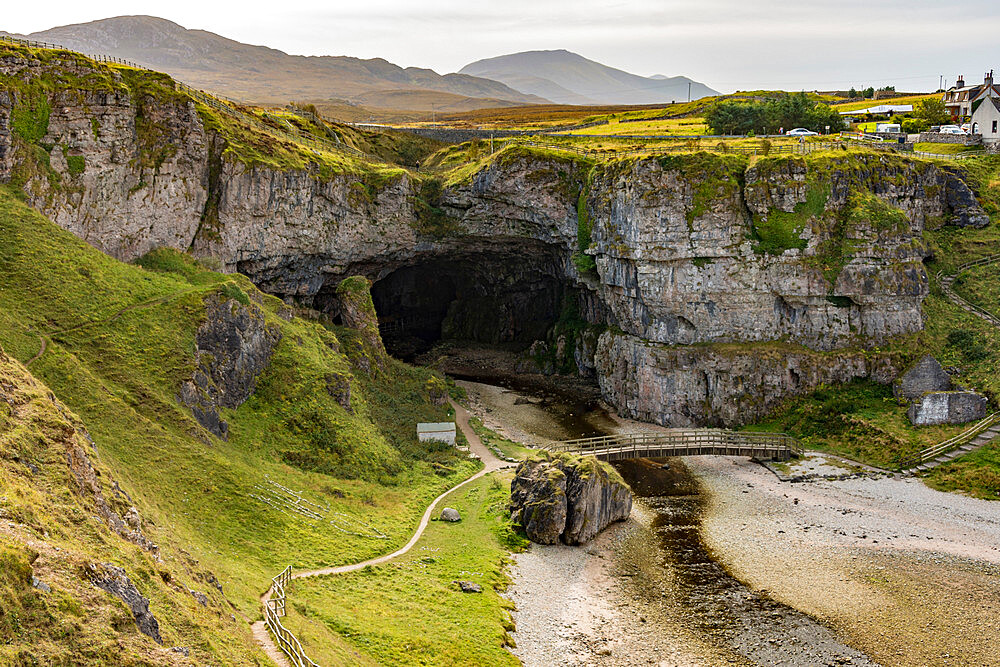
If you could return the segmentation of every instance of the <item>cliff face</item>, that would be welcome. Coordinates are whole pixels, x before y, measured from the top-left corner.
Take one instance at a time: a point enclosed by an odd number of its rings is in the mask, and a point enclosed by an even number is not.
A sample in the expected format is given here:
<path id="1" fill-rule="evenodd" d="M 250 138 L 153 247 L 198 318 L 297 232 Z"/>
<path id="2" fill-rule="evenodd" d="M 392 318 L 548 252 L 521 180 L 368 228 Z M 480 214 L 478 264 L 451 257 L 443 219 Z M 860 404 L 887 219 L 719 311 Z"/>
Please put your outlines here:
<path id="1" fill-rule="evenodd" d="M 189 98 L 138 84 L 102 67 L 80 63 L 40 63 L 9 57 L 0 60 L 0 75 L 15 83 L 0 91 L 0 178 L 24 186 L 32 205 L 106 253 L 127 261 L 163 245 L 217 258 L 228 270 L 244 272 L 265 291 L 325 310 L 337 303 L 336 287 L 346 275 L 363 274 L 373 281 L 376 307 L 401 321 L 433 313 L 427 330 L 492 342 L 531 342 L 555 322 L 566 296 L 575 296 L 583 320 L 616 330 L 597 341 L 596 329 L 564 345 L 583 372 L 597 375 L 606 397 L 626 413 L 667 424 L 737 423 L 755 416 L 782 396 L 826 382 L 874 374 L 849 351 L 922 329 L 921 304 L 928 291 L 922 234 L 928 224 L 981 224 L 985 216 L 962 179 L 934 165 L 890 155 L 849 153 L 801 158 L 765 158 L 750 167 L 744 158 L 698 154 L 594 163 L 515 147 L 503 151 L 465 179 L 449 186 L 399 170 L 353 166 L 331 171 L 312 161 L 294 169 L 240 155 L 239 138 L 217 127 Z M 813 357 L 793 379 L 795 356 L 763 361 L 752 348 L 727 352 L 723 363 L 709 345 L 780 341 L 831 354 Z M 92 90 L 59 89 L 45 93 L 33 83 L 57 70 L 108 81 Z M 37 111 L 43 100 L 50 109 L 37 136 L 17 129 L 14 119 Z M 742 388 L 767 392 L 758 409 L 733 411 L 731 400 Z"/>

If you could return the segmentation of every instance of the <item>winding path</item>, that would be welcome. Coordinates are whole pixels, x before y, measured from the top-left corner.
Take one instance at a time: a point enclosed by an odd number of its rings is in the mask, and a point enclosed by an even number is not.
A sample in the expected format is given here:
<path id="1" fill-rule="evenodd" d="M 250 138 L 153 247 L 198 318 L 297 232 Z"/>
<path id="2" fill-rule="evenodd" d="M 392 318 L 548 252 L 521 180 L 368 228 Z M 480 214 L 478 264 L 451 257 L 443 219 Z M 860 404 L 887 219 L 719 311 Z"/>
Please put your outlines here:
<path id="1" fill-rule="evenodd" d="M 425 530 L 437 505 L 447 496 L 458 489 L 494 471 L 516 465 L 501 460 L 495 456 L 489 448 L 484 445 L 469 423 L 470 413 L 464 407 L 450 400 L 455 413 L 456 423 L 469 443 L 471 452 L 477 456 L 484 464 L 484 469 L 445 491 L 432 501 L 425 511 L 416 530 L 410 539 L 403 547 L 389 554 L 346 565 L 293 572 L 292 579 L 341 574 L 360 570 L 370 565 L 382 564 L 406 553 L 413 548 Z M 292 667 L 286 657 L 275 644 L 263 620 L 258 620 L 251 626 L 254 637 L 273 661 L 282 667 Z M 267 590 L 260 598 L 262 605 L 266 606 L 273 592 L 273 587 Z"/>

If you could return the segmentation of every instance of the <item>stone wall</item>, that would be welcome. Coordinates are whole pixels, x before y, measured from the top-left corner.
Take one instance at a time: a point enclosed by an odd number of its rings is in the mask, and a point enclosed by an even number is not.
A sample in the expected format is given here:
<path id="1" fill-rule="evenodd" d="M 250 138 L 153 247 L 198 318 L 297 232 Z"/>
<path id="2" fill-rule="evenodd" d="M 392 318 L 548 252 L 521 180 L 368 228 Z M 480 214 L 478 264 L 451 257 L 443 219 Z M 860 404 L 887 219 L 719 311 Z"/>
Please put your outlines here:
<path id="1" fill-rule="evenodd" d="M 963 391 L 954 391 L 950 392 L 933 392 L 925 394 L 911 405 L 908 411 L 908 417 L 914 425 L 961 424 L 981 420 L 986 416 L 988 402 L 985 396 L 973 392 Z"/>
<path id="2" fill-rule="evenodd" d="M 973 135 L 959 134 L 946 134 L 931 132 L 922 132 L 919 136 L 919 142 L 924 143 L 932 143 L 959 144 L 967 146 L 978 146 L 983 144 L 983 140 L 982 135 L 977 134 Z"/>

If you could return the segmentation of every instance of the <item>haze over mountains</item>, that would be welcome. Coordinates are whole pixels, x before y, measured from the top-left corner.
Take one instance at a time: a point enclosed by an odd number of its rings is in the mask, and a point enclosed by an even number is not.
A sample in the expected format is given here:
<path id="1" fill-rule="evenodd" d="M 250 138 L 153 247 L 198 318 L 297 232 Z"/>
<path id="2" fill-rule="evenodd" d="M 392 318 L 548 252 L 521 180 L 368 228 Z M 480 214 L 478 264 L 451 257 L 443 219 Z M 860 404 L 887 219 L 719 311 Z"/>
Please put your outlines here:
<path id="1" fill-rule="evenodd" d="M 522 92 L 546 98 L 556 103 L 593 105 L 600 104 L 653 104 L 687 100 L 689 93 L 692 100 L 719 94 L 703 84 L 683 76 L 669 77 L 662 75 L 643 77 L 610 67 L 565 50 L 529 51 L 476 61 L 462 68 L 460 73 L 496 80 Z"/>
<path id="2" fill-rule="evenodd" d="M 291 100 L 342 99 L 380 106 L 383 93 L 398 98 L 401 90 L 421 93 L 405 103 L 421 105 L 430 111 L 444 100 L 454 105 L 464 98 L 472 98 L 476 101 L 466 108 L 542 103 L 546 100 L 518 92 L 501 83 L 463 74 L 440 75 L 429 69 L 400 67 L 381 59 L 362 59 L 344 56 L 293 56 L 269 47 L 249 45 L 203 30 L 190 30 L 168 20 L 150 16 L 125 16 L 59 27 L 27 35 L 32 39 L 56 43 L 81 52 L 115 55 L 170 74 L 191 85 L 234 98 L 259 102 L 286 103 Z M 460 111 L 462 104 L 450 108 Z M 426 95 L 430 91 L 441 95 Z"/>
<path id="3" fill-rule="evenodd" d="M 383 59 L 363 59 L 345 56 L 294 56 L 272 48 L 245 44 L 207 31 L 187 29 L 166 19 L 149 16 L 122 16 L 49 29 L 25 36 L 33 39 L 55 43 L 86 53 L 118 56 L 167 73 L 191 85 L 221 95 L 258 103 L 340 100 L 370 108 L 419 111 L 458 112 L 474 109 L 554 102 L 562 104 L 654 104 L 687 99 L 689 82 L 692 100 L 717 93 L 709 88 L 685 77 L 644 77 L 614 69 L 565 50 L 524 52 L 482 60 L 467 65 L 458 73 L 441 75 L 429 69 L 413 67 L 402 68 Z"/>

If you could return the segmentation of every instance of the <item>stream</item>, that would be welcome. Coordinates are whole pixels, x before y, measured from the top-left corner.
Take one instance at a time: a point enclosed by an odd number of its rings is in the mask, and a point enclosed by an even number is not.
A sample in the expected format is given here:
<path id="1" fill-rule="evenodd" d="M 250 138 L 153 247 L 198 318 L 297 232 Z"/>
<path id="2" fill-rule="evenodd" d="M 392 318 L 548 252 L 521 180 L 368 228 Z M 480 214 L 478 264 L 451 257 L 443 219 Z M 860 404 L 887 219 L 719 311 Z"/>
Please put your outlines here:
<path id="1" fill-rule="evenodd" d="M 838 640 L 831 630 L 809 616 L 745 586 L 715 560 L 700 535 L 701 518 L 707 499 L 702 482 L 689 472 L 682 459 L 649 460 L 637 459 L 614 464 L 633 490 L 638 511 L 632 512 L 637 528 L 632 538 L 622 540 L 620 562 L 628 588 L 650 608 L 655 607 L 672 622 L 680 621 L 695 636 L 729 656 L 727 662 L 738 664 L 812 666 L 819 665 L 876 665 L 868 657 Z M 502 416 L 500 422 L 514 421 L 516 429 L 530 436 L 547 439 L 566 439 L 610 433 L 616 424 L 595 399 L 573 397 L 572 393 L 536 388 L 526 381 L 504 378 L 502 390 L 497 391 L 497 377 L 489 377 L 490 384 L 468 385 L 482 388 L 480 395 L 497 404 L 490 411 Z M 776 572 L 774 576 L 795 576 L 795 572 Z"/>

